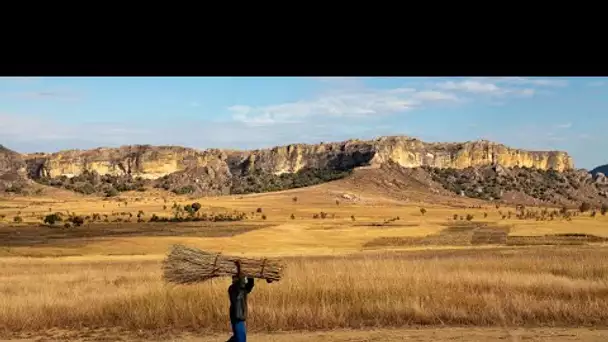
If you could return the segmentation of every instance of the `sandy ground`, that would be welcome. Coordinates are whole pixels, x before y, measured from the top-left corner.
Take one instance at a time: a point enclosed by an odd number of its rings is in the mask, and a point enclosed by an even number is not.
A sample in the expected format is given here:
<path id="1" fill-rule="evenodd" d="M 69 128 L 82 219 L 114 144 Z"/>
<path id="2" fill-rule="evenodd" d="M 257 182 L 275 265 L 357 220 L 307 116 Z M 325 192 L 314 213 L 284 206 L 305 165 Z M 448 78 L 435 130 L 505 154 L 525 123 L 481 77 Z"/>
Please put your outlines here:
<path id="1" fill-rule="evenodd" d="M 250 335 L 249 341 L 269 342 L 288 341 L 292 342 L 315 341 L 342 342 L 385 341 L 416 341 L 420 342 L 435 341 L 465 341 L 469 342 L 480 341 L 490 342 L 495 341 L 552 341 L 556 342 L 569 341 L 608 341 L 608 330 L 547 328 L 507 330 L 503 329 L 457 328 L 448 328 L 428 329 L 419 329 L 378 330 L 374 331 L 342 331 L 299 333 L 287 333 L 263 335 Z M 225 341 L 228 336 L 214 336 L 213 337 L 176 339 L 171 341 L 196 342 Z"/>
<path id="2" fill-rule="evenodd" d="M 290 332 L 267 334 L 250 334 L 247 340 L 257 342 L 277 342 L 281 341 L 298 342 L 310 341 L 315 342 L 327 341 L 327 342 L 405 341 L 427 342 L 432 341 L 503 342 L 527 341 L 531 342 L 544 341 L 560 342 L 571 341 L 588 341 L 593 342 L 608 341 L 608 329 L 570 328 L 540 328 L 522 329 L 478 328 L 424 328 L 420 329 L 393 329 L 371 330 L 344 330 L 320 332 Z M 78 337 L 65 332 L 50 333 L 45 337 L 39 337 L 27 339 L 0 340 L 1 341 L 76 341 L 161 341 L 188 342 L 212 342 L 226 341 L 230 335 L 225 334 L 202 337 L 198 336 L 185 336 L 177 338 L 133 338 L 98 332 L 82 337 Z"/>

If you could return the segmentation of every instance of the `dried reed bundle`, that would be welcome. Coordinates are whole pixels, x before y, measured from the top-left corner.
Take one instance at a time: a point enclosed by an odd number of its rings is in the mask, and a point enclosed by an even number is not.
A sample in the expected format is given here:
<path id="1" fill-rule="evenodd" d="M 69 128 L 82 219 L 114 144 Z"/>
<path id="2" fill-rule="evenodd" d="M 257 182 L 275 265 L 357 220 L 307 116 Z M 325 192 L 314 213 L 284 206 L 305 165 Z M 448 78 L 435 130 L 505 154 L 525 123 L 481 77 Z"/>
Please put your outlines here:
<path id="1" fill-rule="evenodd" d="M 232 276 L 237 274 L 236 261 L 239 260 L 241 264 L 241 271 L 244 276 L 276 281 L 281 279 L 283 269 L 283 265 L 275 261 L 267 259 L 255 259 L 224 255 L 217 253 L 210 253 L 194 248 L 188 247 L 181 245 L 174 245 L 171 251 L 163 262 L 164 278 L 166 281 L 179 284 L 188 284 L 205 281 L 216 277 L 227 276 Z"/>

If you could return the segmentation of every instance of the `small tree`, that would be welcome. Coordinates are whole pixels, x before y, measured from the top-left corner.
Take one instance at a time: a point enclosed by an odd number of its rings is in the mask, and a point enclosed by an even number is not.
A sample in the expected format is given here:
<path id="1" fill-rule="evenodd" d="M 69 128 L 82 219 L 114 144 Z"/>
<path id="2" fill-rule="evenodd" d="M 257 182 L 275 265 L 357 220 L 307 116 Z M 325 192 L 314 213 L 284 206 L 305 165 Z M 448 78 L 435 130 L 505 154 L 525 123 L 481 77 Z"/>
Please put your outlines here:
<path id="1" fill-rule="evenodd" d="M 56 214 L 49 214 L 51 215 L 46 215 L 44 218 L 44 223 L 53 226 L 56 222 L 60 222 L 62 220 L 60 216 Z"/>
<path id="2" fill-rule="evenodd" d="M 488 215 L 487 212 L 484 212 L 484 218 L 487 218 Z"/>
<path id="3" fill-rule="evenodd" d="M 73 216 L 68 220 L 71 222 L 77 227 L 82 226 L 80 225 L 84 224 L 84 218 L 81 216 Z"/>
<path id="4" fill-rule="evenodd" d="M 262 213 L 262 208 L 257 208 L 256 212 L 258 213 Z"/>
<path id="5" fill-rule="evenodd" d="M 604 203 L 603 203 L 601 207 L 600 211 L 603 216 L 605 216 L 608 211 L 608 205 Z"/>
<path id="6" fill-rule="evenodd" d="M 293 214 L 291 214 L 290 218 L 293 220 L 295 220 L 295 215 Z"/>
<path id="7" fill-rule="evenodd" d="M 453 216 L 453 220 L 456 220 L 454 221 L 458 220 L 458 214 L 454 214 Z"/>
<path id="8" fill-rule="evenodd" d="M 351 215 L 351 220 L 354 221 L 356 220 L 354 215 Z"/>
<path id="9" fill-rule="evenodd" d="M 466 219 L 468 221 L 472 221 L 474 217 L 472 214 L 467 214 Z"/>
<path id="10" fill-rule="evenodd" d="M 17 223 L 22 223 L 23 221 L 23 219 L 19 216 L 15 216 L 13 219 L 14 222 Z"/>
<path id="11" fill-rule="evenodd" d="M 420 208 L 420 213 L 424 216 L 427 211 L 425 208 Z"/>
<path id="12" fill-rule="evenodd" d="M 295 195 L 292 199 L 292 200 L 295 204 L 298 200 L 298 197 L 296 196 Z"/>
<path id="13" fill-rule="evenodd" d="M 582 213 L 587 211 L 591 209 L 591 205 L 587 202 L 582 202 L 579 208 L 579 211 Z"/>
<path id="14" fill-rule="evenodd" d="M 264 214 L 260 217 L 264 220 L 268 219 L 266 218 L 268 217 Z"/>

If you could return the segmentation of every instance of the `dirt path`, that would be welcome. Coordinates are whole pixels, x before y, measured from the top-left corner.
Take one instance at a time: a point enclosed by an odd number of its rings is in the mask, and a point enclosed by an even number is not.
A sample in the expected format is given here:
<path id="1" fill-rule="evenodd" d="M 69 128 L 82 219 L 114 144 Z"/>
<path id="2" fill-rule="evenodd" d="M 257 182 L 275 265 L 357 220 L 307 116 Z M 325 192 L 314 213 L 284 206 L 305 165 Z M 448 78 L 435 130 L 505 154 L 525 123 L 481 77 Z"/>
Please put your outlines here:
<path id="1" fill-rule="evenodd" d="M 248 340 L 254 342 L 367 342 L 375 341 L 392 342 L 402 341 L 429 342 L 447 341 L 454 342 L 545 342 L 563 342 L 578 341 L 601 342 L 608 341 L 608 329 L 578 328 L 550 328 L 512 329 L 508 330 L 497 328 L 423 328 L 419 329 L 391 329 L 369 330 L 343 330 L 316 332 L 289 332 L 266 334 L 249 334 Z M 36 341 L 149 341 L 196 342 L 224 342 L 229 338 L 229 334 L 220 334 L 208 336 L 185 336 L 169 338 L 155 337 L 137 337 L 115 331 L 64 331 L 54 330 L 42 334 L 22 339 L 0 339 L 0 342 L 9 341 L 31 342 Z"/>
<path id="2" fill-rule="evenodd" d="M 608 341 L 608 330 L 546 328 L 524 329 L 516 329 L 509 331 L 503 329 L 467 328 L 441 328 L 433 329 L 426 328 L 422 329 L 397 329 L 393 330 L 353 331 L 348 330 L 325 332 L 288 333 L 264 334 L 253 334 L 248 336 L 248 340 L 259 342 L 277 342 L 281 341 L 298 342 L 310 341 L 315 342 L 334 342 L 401 341 L 432 342 L 440 341 L 461 342 L 489 342 L 550 341 L 555 342 L 578 341 L 588 341 L 593 342 Z M 230 336 L 224 335 L 205 337 L 195 337 L 170 340 L 184 342 L 198 342 L 225 341 Z"/>

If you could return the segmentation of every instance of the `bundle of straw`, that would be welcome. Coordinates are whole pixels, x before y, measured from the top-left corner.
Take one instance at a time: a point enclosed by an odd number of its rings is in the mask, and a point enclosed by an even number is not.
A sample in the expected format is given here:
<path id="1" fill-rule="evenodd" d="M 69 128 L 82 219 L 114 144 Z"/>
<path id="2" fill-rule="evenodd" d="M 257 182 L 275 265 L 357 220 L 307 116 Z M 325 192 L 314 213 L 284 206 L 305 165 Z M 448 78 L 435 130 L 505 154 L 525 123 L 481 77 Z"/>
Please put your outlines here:
<path id="1" fill-rule="evenodd" d="M 188 247 L 181 245 L 174 245 L 171 251 L 163 262 L 164 278 L 166 281 L 179 284 L 188 284 L 205 281 L 216 277 L 227 276 L 232 276 L 237 274 L 236 261 L 239 260 L 241 264 L 241 272 L 243 276 L 264 279 L 268 281 L 277 281 L 281 279 L 283 267 L 279 262 L 266 259 L 254 259 L 223 255 L 219 253 L 210 253 L 194 248 Z"/>

